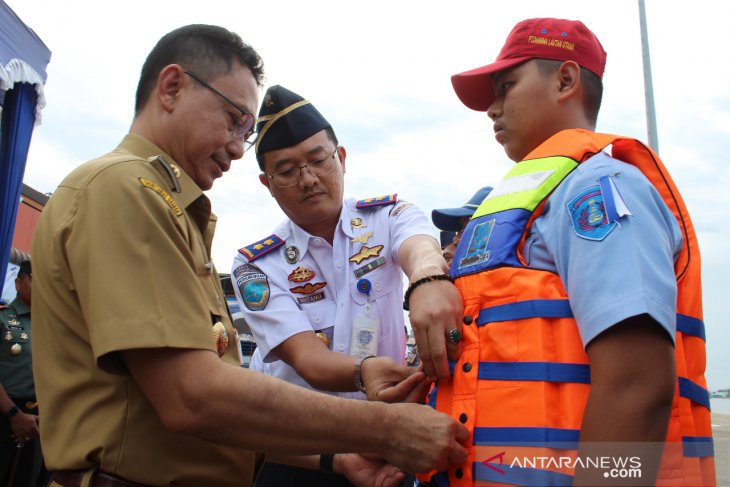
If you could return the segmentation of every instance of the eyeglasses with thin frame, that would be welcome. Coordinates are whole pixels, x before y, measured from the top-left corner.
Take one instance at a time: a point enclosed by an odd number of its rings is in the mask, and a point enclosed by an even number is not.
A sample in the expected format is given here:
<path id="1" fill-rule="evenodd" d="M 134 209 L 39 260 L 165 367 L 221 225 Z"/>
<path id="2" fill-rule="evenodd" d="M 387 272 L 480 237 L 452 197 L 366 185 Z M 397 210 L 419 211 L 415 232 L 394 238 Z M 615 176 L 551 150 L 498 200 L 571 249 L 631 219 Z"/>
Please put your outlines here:
<path id="1" fill-rule="evenodd" d="M 214 93 L 223 100 L 240 112 L 242 116 L 233 116 L 233 127 L 231 131 L 234 138 L 244 143 L 246 149 L 249 149 L 253 143 L 248 141 L 254 132 L 253 130 L 256 120 L 255 115 L 246 111 L 232 101 L 225 95 L 193 73 L 185 70 L 185 74 L 189 76 L 200 84 Z"/>
<path id="2" fill-rule="evenodd" d="M 339 148 L 339 145 L 332 153 L 313 161 L 308 162 L 302 165 L 298 165 L 293 163 L 285 165 L 272 175 L 266 174 L 267 178 L 271 180 L 276 186 L 283 188 L 294 186 L 298 183 L 301 177 L 302 170 L 306 168 L 310 174 L 316 177 L 326 176 L 334 170 L 336 166 L 335 161 L 335 156 Z"/>

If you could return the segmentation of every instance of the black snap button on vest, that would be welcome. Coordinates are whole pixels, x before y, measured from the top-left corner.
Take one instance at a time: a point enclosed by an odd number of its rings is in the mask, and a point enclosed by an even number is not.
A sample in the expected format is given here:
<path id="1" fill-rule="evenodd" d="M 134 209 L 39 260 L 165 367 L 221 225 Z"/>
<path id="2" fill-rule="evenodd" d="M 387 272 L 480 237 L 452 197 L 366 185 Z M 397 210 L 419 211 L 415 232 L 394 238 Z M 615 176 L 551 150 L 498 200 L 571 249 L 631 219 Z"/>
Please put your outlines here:
<path id="1" fill-rule="evenodd" d="M 466 362 L 462 367 L 463 371 L 466 372 L 470 372 L 472 368 L 472 367 L 471 363 Z"/>
<path id="2" fill-rule="evenodd" d="M 459 416 L 459 421 L 463 424 L 467 422 L 468 418 L 467 414 L 463 413 Z"/>
<path id="3" fill-rule="evenodd" d="M 470 316 L 468 315 L 463 318 L 463 322 L 465 325 L 469 325 L 473 322 L 473 318 Z"/>
<path id="4" fill-rule="evenodd" d="M 455 475 L 457 479 L 461 479 L 463 476 L 463 472 L 461 468 L 457 468 L 455 471 Z"/>

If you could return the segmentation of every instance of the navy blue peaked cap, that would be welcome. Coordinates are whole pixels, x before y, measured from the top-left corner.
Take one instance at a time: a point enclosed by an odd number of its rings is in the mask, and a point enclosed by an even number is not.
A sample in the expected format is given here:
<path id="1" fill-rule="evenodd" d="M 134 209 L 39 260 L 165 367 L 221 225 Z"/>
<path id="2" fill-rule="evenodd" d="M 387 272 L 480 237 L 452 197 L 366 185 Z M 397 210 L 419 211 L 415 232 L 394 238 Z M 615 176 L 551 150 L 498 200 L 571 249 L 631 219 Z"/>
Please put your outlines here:
<path id="1" fill-rule="evenodd" d="M 256 142 L 256 152 L 257 156 L 266 152 L 293 146 L 319 132 L 332 126 L 329 123 L 311 103 L 299 95 L 279 85 L 274 85 L 267 90 L 259 112 L 256 130 L 258 134 Z"/>
<path id="2" fill-rule="evenodd" d="M 471 199 L 462 206 L 458 208 L 436 209 L 432 210 L 432 220 L 434 224 L 438 229 L 454 232 L 460 231 L 460 221 L 465 217 L 471 217 L 482 202 L 494 188 L 487 186 L 480 189 L 473 195 Z"/>

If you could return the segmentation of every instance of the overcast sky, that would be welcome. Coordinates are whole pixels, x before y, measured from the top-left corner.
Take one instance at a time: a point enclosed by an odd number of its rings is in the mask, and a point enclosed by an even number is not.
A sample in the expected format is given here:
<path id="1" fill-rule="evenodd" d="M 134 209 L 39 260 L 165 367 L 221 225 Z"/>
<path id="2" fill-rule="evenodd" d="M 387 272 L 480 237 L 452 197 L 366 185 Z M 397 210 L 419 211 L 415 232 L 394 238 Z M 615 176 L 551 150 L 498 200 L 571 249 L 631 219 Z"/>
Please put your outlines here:
<path id="1" fill-rule="evenodd" d="M 237 32 L 264 57 L 268 85 L 280 84 L 308 98 L 332 124 L 347 152 L 346 193 L 359 198 L 395 193 L 429 213 L 434 208 L 461 206 L 479 187 L 497 182 L 512 165 L 496 142 L 485 114 L 468 110 L 458 100 L 450 84 L 450 75 L 492 62 L 515 23 L 526 18 L 546 16 L 582 20 L 596 33 L 608 53 L 603 106 L 598 121 L 598 131 L 617 133 L 647 140 L 637 0 L 592 1 L 586 0 L 492 2 L 483 0 L 442 2 L 417 0 L 351 2 L 299 1 L 224 1 L 186 2 L 170 1 L 4 0 L 34 30 L 52 51 L 45 93 L 47 104 L 33 137 L 24 182 L 40 192 L 52 192 L 64 176 L 78 164 L 113 149 L 129 128 L 139 68 L 153 45 L 166 32 L 189 23 L 218 24 Z M 728 209 L 730 205 L 730 166 L 726 148 L 730 133 L 730 67 L 727 51 L 729 4 L 719 0 L 646 0 L 660 153 L 684 197 L 697 230 L 703 261 L 705 320 L 708 339 L 708 378 L 710 389 L 730 388 L 729 328 L 730 302 L 726 278 L 730 273 Z M 284 215 L 259 181 L 256 160 L 251 153 L 235 164 L 208 194 L 220 219 L 213 251 L 218 270 L 228 273 L 236 249 L 267 236 Z"/>

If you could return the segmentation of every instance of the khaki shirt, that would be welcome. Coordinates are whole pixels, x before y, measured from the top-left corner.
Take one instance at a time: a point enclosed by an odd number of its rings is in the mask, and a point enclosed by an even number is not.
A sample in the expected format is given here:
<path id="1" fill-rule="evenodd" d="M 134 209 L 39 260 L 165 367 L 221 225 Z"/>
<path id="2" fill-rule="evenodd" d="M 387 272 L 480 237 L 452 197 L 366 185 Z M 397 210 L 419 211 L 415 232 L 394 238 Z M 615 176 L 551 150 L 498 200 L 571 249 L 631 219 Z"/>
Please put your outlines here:
<path id="1" fill-rule="evenodd" d="M 174 160 L 145 138 L 130 133 L 114 151 L 77 168 L 60 184 L 42 213 L 33 242 L 34 282 L 33 296 L 35 376 L 41 414 L 43 454 L 50 470 L 98 468 L 131 481 L 151 485 L 193 485 L 244 486 L 252 484 L 254 452 L 209 443 L 196 437 L 169 432 L 125 368 L 117 351 L 134 349 L 177 348 L 222 351 L 224 342 L 214 338 L 214 323 L 223 323 L 230 342 L 221 360 L 240 367 L 240 352 L 217 274 L 209 255 L 216 221 L 207 198 L 185 173 L 158 160 L 157 155 L 174 165 Z"/>

